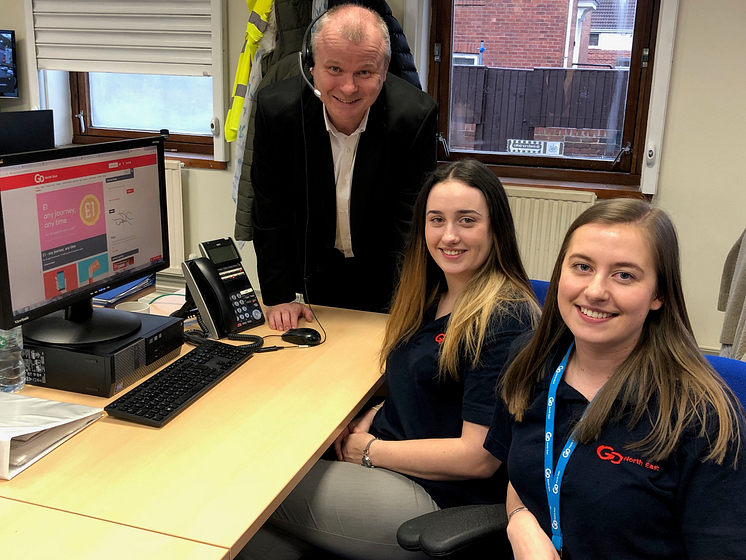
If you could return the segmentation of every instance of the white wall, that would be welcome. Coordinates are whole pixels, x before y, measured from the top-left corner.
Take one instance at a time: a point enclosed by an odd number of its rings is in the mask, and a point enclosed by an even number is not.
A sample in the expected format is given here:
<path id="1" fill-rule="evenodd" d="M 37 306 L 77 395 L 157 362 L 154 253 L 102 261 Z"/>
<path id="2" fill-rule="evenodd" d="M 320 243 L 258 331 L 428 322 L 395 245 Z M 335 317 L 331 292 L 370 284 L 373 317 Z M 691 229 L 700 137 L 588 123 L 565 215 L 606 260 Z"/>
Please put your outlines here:
<path id="1" fill-rule="evenodd" d="M 746 104 L 743 99 L 746 88 L 746 35 L 742 29 L 746 20 L 746 3 L 741 0 L 680 0 L 667 114 L 659 184 L 653 203 L 672 214 L 678 231 L 682 253 L 684 290 L 690 315 L 698 342 L 703 349 L 717 349 L 724 314 L 717 311 L 717 300 L 723 264 L 729 250 L 746 227 L 746 176 L 744 172 L 744 132 L 746 128 Z"/>
<path id="2" fill-rule="evenodd" d="M 746 88 L 746 35 L 742 32 L 746 17 L 746 3 L 742 0 L 680 0 L 664 145 L 661 152 L 661 174 L 654 203 L 671 214 L 679 231 L 683 260 L 683 281 L 690 314 L 700 346 L 707 350 L 718 349 L 723 315 L 716 308 L 722 266 L 728 251 L 746 226 L 746 180 L 742 165 L 744 140 L 741 132 L 746 130 L 746 104 L 742 95 Z M 185 222 L 187 252 L 198 252 L 197 245 L 202 240 L 232 235 L 235 210 L 230 197 L 233 169 L 232 161 L 226 171 L 187 169 L 184 173 Z M 228 67 L 231 73 L 228 81 L 231 88 L 248 16 L 245 0 L 228 0 Z M 17 0 L 0 0 L 2 26 L 16 29 L 22 57 L 20 73 L 26 77 L 23 4 Z M 248 244 L 241 252 L 255 282 L 255 261 L 252 247 Z M 31 108 L 26 98 L 19 101 L 3 101 L 0 110 L 19 110 Z M 403 18 L 407 0 L 390 0 L 394 13 Z M 24 82 L 21 94 L 29 90 Z"/>

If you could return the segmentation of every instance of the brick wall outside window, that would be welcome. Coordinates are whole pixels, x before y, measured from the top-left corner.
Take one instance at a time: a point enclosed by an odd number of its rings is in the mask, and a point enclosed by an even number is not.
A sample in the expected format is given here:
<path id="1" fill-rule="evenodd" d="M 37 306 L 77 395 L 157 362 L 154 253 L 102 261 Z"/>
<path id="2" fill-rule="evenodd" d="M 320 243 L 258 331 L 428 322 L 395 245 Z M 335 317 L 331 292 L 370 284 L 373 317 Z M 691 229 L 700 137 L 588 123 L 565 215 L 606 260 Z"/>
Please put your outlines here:
<path id="1" fill-rule="evenodd" d="M 478 53 L 481 40 L 485 40 L 484 65 L 492 67 L 526 68 L 541 67 L 562 67 L 565 46 L 565 32 L 567 21 L 567 0 L 491 0 L 484 2 L 477 0 L 457 0 L 454 9 L 454 52 Z"/>
<path id="2" fill-rule="evenodd" d="M 567 0 L 455 0 L 453 52 L 479 54 L 480 41 L 484 41 L 483 65 L 491 67 L 510 68 L 563 67 L 568 9 Z M 568 58 L 572 63 L 574 51 L 578 49 L 578 63 L 607 64 L 616 67 L 618 57 L 629 57 L 629 51 L 607 51 L 588 47 L 593 15 L 592 11 L 584 19 L 579 46 L 572 39 L 569 47 Z M 573 0 L 570 36 L 574 39 L 577 20 L 577 0 Z"/>

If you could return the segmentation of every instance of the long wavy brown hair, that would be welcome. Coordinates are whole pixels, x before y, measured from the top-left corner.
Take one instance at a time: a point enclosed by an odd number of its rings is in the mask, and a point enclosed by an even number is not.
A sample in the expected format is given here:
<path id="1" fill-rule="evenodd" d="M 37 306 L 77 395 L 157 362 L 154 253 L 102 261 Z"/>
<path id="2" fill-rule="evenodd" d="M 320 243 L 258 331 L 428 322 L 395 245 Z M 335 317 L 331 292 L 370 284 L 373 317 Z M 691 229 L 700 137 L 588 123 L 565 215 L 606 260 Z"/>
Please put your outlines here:
<path id="1" fill-rule="evenodd" d="M 574 337 L 561 317 L 557 303 L 558 284 L 568 247 L 576 230 L 587 224 L 628 224 L 636 226 L 643 233 L 656 267 L 657 295 L 663 302 L 661 308 L 648 313 L 640 338 L 630 354 L 596 395 L 583 418 L 574 429 L 574 434 L 580 443 L 587 444 L 596 440 L 608 422 L 621 420 L 625 411 L 632 410 L 627 422 L 630 428 L 652 413 L 652 431 L 641 440 L 631 444 L 629 448 L 642 450 L 652 460 L 663 460 L 675 450 L 684 431 L 693 424 L 701 426 L 701 434 L 706 436 L 714 418 L 716 430 L 706 459 L 722 464 L 729 445 L 734 444 L 741 449 L 737 418 L 744 413 L 737 399 L 724 381 L 711 367 L 698 348 L 690 323 L 682 291 L 677 234 L 668 214 L 639 200 L 617 199 L 598 203 L 581 214 L 570 227 L 565 237 L 553 271 L 541 319 L 534 337 L 511 364 L 504 376 L 501 393 L 510 411 L 520 422 L 531 403 L 534 385 L 544 378 L 547 362 L 553 353 L 568 346 Z M 648 404 L 657 403 L 657 411 Z"/>
<path id="2" fill-rule="evenodd" d="M 399 345 L 411 339 L 422 324 L 426 312 L 447 288 L 444 274 L 430 255 L 425 240 L 425 224 L 427 200 L 433 187 L 445 181 L 457 181 L 479 190 L 487 203 L 493 248 L 484 264 L 477 270 L 455 302 L 448 321 L 448 333 L 440 347 L 439 364 L 439 376 L 459 379 L 464 356 L 477 365 L 487 329 L 497 309 L 502 308 L 506 313 L 518 312 L 518 305 L 528 304 L 538 319 L 539 308 L 520 257 L 512 215 L 506 194 L 498 178 L 484 165 L 472 159 L 457 161 L 437 169 L 426 180 L 414 206 L 413 221 L 406 246 L 400 281 L 392 304 L 380 358 L 382 370 L 390 353 Z"/>

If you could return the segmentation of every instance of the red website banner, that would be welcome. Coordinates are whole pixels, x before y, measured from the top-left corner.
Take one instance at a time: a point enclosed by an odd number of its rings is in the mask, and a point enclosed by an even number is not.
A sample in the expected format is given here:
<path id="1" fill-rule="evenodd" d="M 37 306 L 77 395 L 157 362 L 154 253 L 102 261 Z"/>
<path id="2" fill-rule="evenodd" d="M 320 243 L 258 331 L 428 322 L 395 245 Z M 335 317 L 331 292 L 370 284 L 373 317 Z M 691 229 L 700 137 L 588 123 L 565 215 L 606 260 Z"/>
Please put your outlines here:
<path id="1" fill-rule="evenodd" d="M 86 177 L 110 173 L 114 173 L 118 171 L 157 164 L 157 154 L 150 154 L 141 156 L 127 157 L 115 160 L 109 160 L 88 164 L 48 170 L 8 177 L 0 177 L 0 191 L 9 191 L 9 190 L 70 180 L 82 177 Z"/>

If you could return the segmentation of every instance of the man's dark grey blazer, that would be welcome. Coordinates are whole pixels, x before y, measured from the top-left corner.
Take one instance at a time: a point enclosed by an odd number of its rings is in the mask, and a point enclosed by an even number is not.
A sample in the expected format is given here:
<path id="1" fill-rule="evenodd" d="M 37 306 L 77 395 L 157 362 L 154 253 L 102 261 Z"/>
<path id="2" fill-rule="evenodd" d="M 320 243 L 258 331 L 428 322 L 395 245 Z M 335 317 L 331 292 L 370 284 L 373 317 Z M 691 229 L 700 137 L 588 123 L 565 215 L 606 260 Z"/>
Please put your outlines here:
<path id="1" fill-rule="evenodd" d="M 427 173 L 435 168 L 436 158 L 437 106 L 430 96 L 389 73 L 381 92 L 371 108 L 366 129 L 361 136 L 355 161 L 350 204 L 350 222 L 354 257 L 339 264 L 339 252 L 334 250 L 336 226 L 336 191 L 331 146 L 323 115 L 323 105 L 299 76 L 273 84 L 259 91 L 256 100 L 256 128 L 251 178 L 255 193 L 252 215 L 261 292 L 265 306 L 291 301 L 308 286 L 310 303 L 375 311 L 382 311 L 389 303 L 416 196 Z"/>

